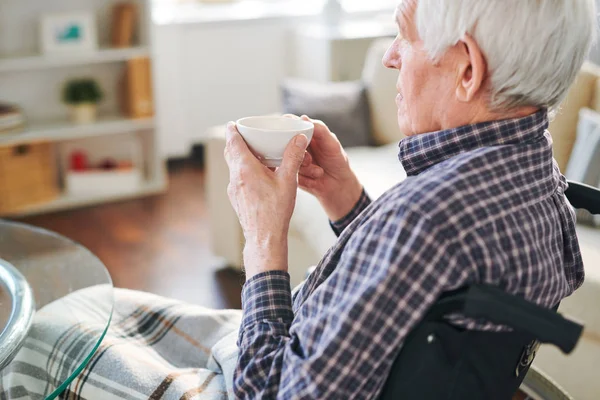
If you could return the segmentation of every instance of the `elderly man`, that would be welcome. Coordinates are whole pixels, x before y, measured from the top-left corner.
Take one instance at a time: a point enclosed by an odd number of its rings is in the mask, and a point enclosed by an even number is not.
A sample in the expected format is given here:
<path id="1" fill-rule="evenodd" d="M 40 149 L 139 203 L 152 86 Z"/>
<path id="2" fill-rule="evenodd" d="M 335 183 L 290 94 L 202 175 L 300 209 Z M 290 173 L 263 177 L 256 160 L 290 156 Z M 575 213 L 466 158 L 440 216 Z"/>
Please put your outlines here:
<path id="1" fill-rule="evenodd" d="M 225 154 L 230 170 L 229 196 L 241 222 L 246 240 L 244 255 L 247 280 L 243 290 L 243 319 L 238 341 L 240 352 L 234 385 L 237 398 L 277 398 L 352 399 L 377 397 L 395 360 L 407 335 L 441 293 L 473 283 L 487 283 L 551 309 L 582 284 L 584 273 L 575 228 L 574 214 L 564 195 L 567 184 L 553 160 L 547 113 L 560 103 L 582 64 L 593 38 L 596 11 L 593 0 L 404 0 L 396 11 L 399 34 L 383 59 L 384 66 L 399 70 L 397 103 L 399 127 L 408 137 L 399 144 L 399 161 L 409 177 L 372 203 L 353 173 L 341 145 L 325 125 L 315 120 L 315 136 L 307 150 L 307 138 L 299 135 L 288 145 L 282 166 L 273 172 L 256 160 L 231 122 L 228 128 L 228 142 Z M 292 295 L 287 270 L 287 234 L 298 186 L 318 197 L 339 239 L 305 282 Z M 488 325 L 468 323 L 461 327 L 473 330 L 497 329 Z"/>

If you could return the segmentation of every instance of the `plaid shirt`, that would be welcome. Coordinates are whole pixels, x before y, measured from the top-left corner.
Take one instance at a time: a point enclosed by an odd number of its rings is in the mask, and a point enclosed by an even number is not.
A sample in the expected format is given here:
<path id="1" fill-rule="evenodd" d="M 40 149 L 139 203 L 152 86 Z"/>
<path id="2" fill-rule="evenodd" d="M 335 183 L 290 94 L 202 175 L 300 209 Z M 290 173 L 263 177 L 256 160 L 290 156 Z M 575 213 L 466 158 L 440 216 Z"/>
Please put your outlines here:
<path id="1" fill-rule="evenodd" d="M 409 177 L 372 203 L 365 193 L 350 214 L 332 225 L 339 238 L 305 282 L 292 296 L 288 273 L 272 271 L 256 275 L 246 282 L 242 293 L 244 314 L 238 341 L 240 352 L 234 385 L 237 398 L 367 399 L 378 395 L 407 335 L 441 293 L 473 283 L 488 283 L 547 307 L 554 306 L 583 283 L 583 266 L 575 230 L 574 213 L 564 195 L 567 184 L 553 159 L 547 112 L 543 110 L 525 118 L 488 122 L 410 137 L 401 141 L 399 158 Z M 468 329 L 499 329 L 494 326 L 471 323 Z"/>

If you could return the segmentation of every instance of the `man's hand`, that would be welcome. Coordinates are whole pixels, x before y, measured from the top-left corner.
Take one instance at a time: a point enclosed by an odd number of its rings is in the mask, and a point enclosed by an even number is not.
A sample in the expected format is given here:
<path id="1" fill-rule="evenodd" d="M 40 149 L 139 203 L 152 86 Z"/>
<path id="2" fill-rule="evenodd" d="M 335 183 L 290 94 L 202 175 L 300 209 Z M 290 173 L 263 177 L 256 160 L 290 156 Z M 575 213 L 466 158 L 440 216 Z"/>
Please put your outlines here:
<path id="1" fill-rule="evenodd" d="M 264 166 L 252 153 L 238 131 L 234 123 L 230 122 L 227 128 L 227 142 L 225 150 L 225 157 L 230 170 L 230 183 L 228 187 L 228 194 L 232 205 L 237 214 L 243 230 L 246 241 L 244 252 L 244 261 L 247 278 L 269 270 L 288 270 L 287 251 L 287 238 L 291 216 L 294 208 L 298 184 L 297 179 L 299 169 L 304 160 L 308 139 L 303 135 L 297 135 L 287 146 L 281 166 L 275 172 Z"/>
<path id="2" fill-rule="evenodd" d="M 318 199 L 325 210 L 330 220 L 335 222 L 348 214 L 360 198 L 363 188 L 349 165 L 348 158 L 336 136 L 328 128 L 323 122 L 311 119 L 306 116 L 302 116 L 303 120 L 313 122 L 315 126 L 314 134 L 299 175 L 299 186 L 304 190 L 314 195 Z M 285 115 L 291 118 L 299 118 L 291 115 Z"/>

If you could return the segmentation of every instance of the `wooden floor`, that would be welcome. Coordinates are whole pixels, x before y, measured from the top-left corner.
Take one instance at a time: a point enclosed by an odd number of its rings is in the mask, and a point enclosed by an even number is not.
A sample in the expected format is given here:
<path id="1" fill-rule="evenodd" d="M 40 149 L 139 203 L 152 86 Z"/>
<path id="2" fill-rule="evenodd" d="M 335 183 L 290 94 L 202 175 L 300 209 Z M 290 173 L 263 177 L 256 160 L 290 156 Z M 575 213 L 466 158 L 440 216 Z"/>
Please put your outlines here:
<path id="1" fill-rule="evenodd" d="M 201 167 L 193 162 L 187 161 L 169 165 L 170 187 L 166 194 L 141 199 L 21 219 L 21 221 L 60 233 L 84 245 L 99 257 L 106 264 L 116 287 L 142 290 L 213 308 L 241 308 L 240 296 L 243 279 L 241 272 L 225 267 L 221 260 L 212 255 L 208 247 L 208 225 L 206 204 L 204 198 L 204 174 Z"/>

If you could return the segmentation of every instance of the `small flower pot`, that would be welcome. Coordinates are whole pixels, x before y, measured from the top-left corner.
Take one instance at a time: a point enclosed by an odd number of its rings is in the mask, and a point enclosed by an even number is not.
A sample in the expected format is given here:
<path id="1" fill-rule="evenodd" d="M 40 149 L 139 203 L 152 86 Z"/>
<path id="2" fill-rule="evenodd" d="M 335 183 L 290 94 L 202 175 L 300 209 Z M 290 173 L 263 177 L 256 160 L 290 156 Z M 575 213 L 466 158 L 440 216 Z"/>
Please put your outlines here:
<path id="1" fill-rule="evenodd" d="M 96 104 L 90 103 L 82 103 L 82 104 L 71 105 L 71 119 L 73 123 L 80 124 L 87 124 L 95 122 L 97 118 L 97 108 Z"/>

